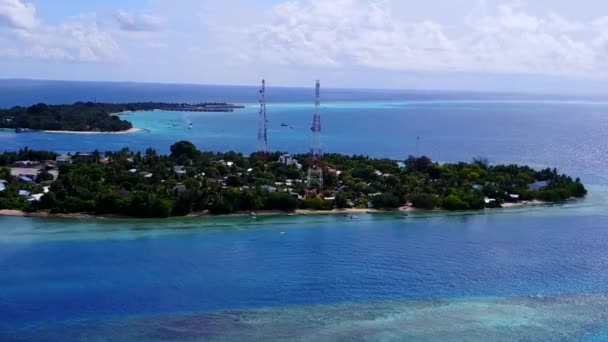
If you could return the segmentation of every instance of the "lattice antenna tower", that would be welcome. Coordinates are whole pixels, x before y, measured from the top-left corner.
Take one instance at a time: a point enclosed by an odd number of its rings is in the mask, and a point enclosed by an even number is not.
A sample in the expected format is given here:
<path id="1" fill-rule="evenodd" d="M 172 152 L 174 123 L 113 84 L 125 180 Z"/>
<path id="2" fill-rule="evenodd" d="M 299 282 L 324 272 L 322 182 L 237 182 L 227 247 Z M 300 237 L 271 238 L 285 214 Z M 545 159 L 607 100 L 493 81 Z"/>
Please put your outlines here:
<path id="1" fill-rule="evenodd" d="M 311 188 L 316 187 L 323 188 L 323 171 L 320 159 L 322 155 L 321 140 L 321 133 L 322 131 L 320 109 L 320 81 L 316 80 L 315 99 L 315 106 L 311 128 L 311 144 L 309 152 L 310 165 L 308 171 L 308 187 Z"/>
<path id="2" fill-rule="evenodd" d="M 265 80 L 262 80 L 262 85 L 259 91 L 260 97 L 259 101 L 260 105 L 259 111 L 258 126 L 258 151 L 265 160 L 268 156 L 268 137 L 267 124 L 266 99 L 266 93 Z"/>

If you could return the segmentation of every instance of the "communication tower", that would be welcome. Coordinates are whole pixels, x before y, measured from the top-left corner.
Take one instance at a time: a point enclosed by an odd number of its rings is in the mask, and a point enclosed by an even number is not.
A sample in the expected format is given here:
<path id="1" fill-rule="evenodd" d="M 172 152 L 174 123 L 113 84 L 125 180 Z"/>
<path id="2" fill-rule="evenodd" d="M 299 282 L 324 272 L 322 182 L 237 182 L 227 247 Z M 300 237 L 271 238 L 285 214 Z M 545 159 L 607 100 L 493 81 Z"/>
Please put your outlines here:
<path id="1" fill-rule="evenodd" d="M 320 81 L 316 80 L 315 101 L 315 106 L 311 128 L 311 144 L 309 152 L 308 184 L 309 189 L 317 187 L 322 189 L 323 185 L 323 169 L 320 160 L 322 155 L 321 142 L 321 130 L 322 132 L 320 109 Z"/>
<path id="2" fill-rule="evenodd" d="M 266 109 L 265 80 L 262 80 L 262 85 L 259 91 L 260 97 L 259 101 L 260 105 L 259 111 L 258 126 L 258 151 L 265 160 L 268 156 L 268 147 L 267 116 Z"/>

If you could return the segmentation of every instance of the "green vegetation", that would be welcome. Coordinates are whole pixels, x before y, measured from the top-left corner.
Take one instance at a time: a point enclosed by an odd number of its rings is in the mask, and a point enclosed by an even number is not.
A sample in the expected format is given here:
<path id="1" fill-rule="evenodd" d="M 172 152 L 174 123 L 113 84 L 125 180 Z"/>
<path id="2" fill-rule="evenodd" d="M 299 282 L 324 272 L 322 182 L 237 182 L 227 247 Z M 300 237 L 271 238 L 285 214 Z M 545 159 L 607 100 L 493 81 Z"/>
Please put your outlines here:
<path id="1" fill-rule="evenodd" d="M 95 151 L 92 158 L 78 158 L 71 164 L 59 166 L 59 176 L 55 181 L 45 172 L 41 172 L 36 183 L 28 183 L 11 176 L 8 168 L 0 169 L 0 179 L 7 179 L 6 189 L 0 192 L 0 209 L 17 209 L 29 211 L 45 210 L 54 213 L 119 214 L 142 218 L 180 216 L 206 211 L 212 214 L 225 214 L 264 210 L 292 211 L 298 209 L 329 210 L 336 208 L 367 207 L 381 209 L 394 209 L 409 205 L 419 209 L 474 210 L 490 207 L 499 207 L 506 202 L 540 200 L 558 202 L 587 195 L 586 189 L 580 181 L 558 173 L 554 168 L 537 171 L 525 166 L 509 165 L 490 166 L 484 160 L 476 160 L 472 163 L 438 164 L 425 157 L 410 157 L 404 161 L 405 167 L 401 167 L 393 160 L 331 154 L 323 156 L 324 189 L 312 191 L 306 189 L 307 158 L 303 155 L 294 156 L 302 165 L 301 169 L 294 165 L 284 165 L 279 162 L 280 153 L 272 153 L 266 161 L 256 154 L 247 157 L 234 152 L 222 153 L 201 152 L 189 142 L 182 141 L 171 146 L 171 155 L 160 155 L 152 148 L 143 153 L 126 150 L 101 154 Z M 25 150 L 15 153 L 0 154 L 0 165 L 8 165 L 19 159 L 38 160 L 53 159 L 54 153 Z M 33 194 L 42 193 L 44 184 L 51 189 L 37 201 L 19 195 L 19 190 L 27 190 Z"/>
<path id="2" fill-rule="evenodd" d="M 0 155 L 0 166 L 8 166 L 18 161 L 31 161 L 54 160 L 59 155 L 53 152 L 32 150 L 27 148 L 22 149 L 17 152 L 5 152 Z M 0 179 L 5 179 L 7 178 L 0 177 Z"/>
<path id="3" fill-rule="evenodd" d="M 15 107 L 8 109 L 0 110 L 0 128 L 44 130 L 86 131 L 109 132 L 124 131 L 132 128 L 132 124 L 114 114 L 130 111 L 143 111 L 159 109 L 168 110 L 228 111 L 241 107 L 224 103 L 179 104 L 159 103 L 153 102 L 116 104 L 106 103 L 78 102 L 70 105 L 49 105 L 42 103 L 27 107 Z"/>
<path id="4" fill-rule="evenodd" d="M 128 105 L 114 105 L 78 102 L 72 105 L 53 105 L 39 104 L 28 107 L 14 107 L 10 109 L 0 110 L 0 128 L 43 130 L 91 131 L 110 132 L 127 130 L 133 127 L 130 122 L 119 118 L 111 113 L 118 113 L 126 110 Z"/>

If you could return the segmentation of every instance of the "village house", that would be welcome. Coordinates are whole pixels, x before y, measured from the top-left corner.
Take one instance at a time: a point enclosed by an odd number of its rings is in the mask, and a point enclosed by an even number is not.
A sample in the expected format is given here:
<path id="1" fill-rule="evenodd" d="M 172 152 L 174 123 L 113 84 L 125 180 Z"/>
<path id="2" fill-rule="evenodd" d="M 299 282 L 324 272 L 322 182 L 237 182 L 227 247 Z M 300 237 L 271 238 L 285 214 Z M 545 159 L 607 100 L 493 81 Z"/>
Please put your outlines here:
<path id="1" fill-rule="evenodd" d="M 16 168 L 34 168 L 40 166 L 40 162 L 32 161 L 17 161 L 13 163 L 12 166 Z"/>
<path id="2" fill-rule="evenodd" d="M 175 166 L 173 169 L 174 173 L 179 177 L 185 177 L 187 175 L 187 171 L 185 170 L 184 166 Z"/>
<path id="3" fill-rule="evenodd" d="M 72 163 L 72 159 L 70 156 L 66 155 L 61 155 L 63 156 L 57 156 L 55 160 L 56 166 L 70 165 Z"/>
<path id="4" fill-rule="evenodd" d="M 42 197 L 45 195 L 42 193 L 38 193 L 40 194 L 34 194 L 30 196 L 27 200 L 29 202 L 40 202 Z"/>
<path id="5" fill-rule="evenodd" d="M 270 185 L 265 185 L 261 186 L 261 189 L 265 190 L 272 193 L 277 191 L 277 188 Z"/>
<path id="6" fill-rule="evenodd" d="M 78 153 L 73 156 L 72 155 L 72 160 L 75 161 L 96 161 L 96 156 L 92 153 Z"/>
<path id="7" fill-rule="evenodd" d="M 302 165 L 294 158 L 289 154 L 284 154 L 279 157 L 279 163 L 280 163 L 287 166 L 295 166 L 299 169 L 303 168 L 302 167 Z"/>
<path id="8" fill-rule="evenodd" d="M 30 168 L 14 167 L 12 168 L 11 169 L 11 176 L 18 178 L 22 181 L 29 183 L 33 183 L 37 178 L 40 171 L 38 168 Z"/>

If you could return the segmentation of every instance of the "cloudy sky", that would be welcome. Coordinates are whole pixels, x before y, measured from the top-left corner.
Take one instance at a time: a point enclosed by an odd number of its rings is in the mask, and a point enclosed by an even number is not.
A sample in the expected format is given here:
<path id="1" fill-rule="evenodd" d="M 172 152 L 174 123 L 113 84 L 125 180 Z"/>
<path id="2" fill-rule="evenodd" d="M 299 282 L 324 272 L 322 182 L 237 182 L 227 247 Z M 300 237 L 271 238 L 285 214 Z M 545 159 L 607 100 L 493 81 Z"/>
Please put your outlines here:
<path id="1" fill-rule="evenodd" d="M 320 77 L 326 86 L 365 88 L 457 89 L 565 92 L 608 92 L 608 0 L 522 0 L 518 1 L 480 0 L 175 0 L 0 0 L 0 78 L 22 78 L 200 83 L 211 84 L 253 84 L 263 77 L 278 86 L 308 85 Z"/>

